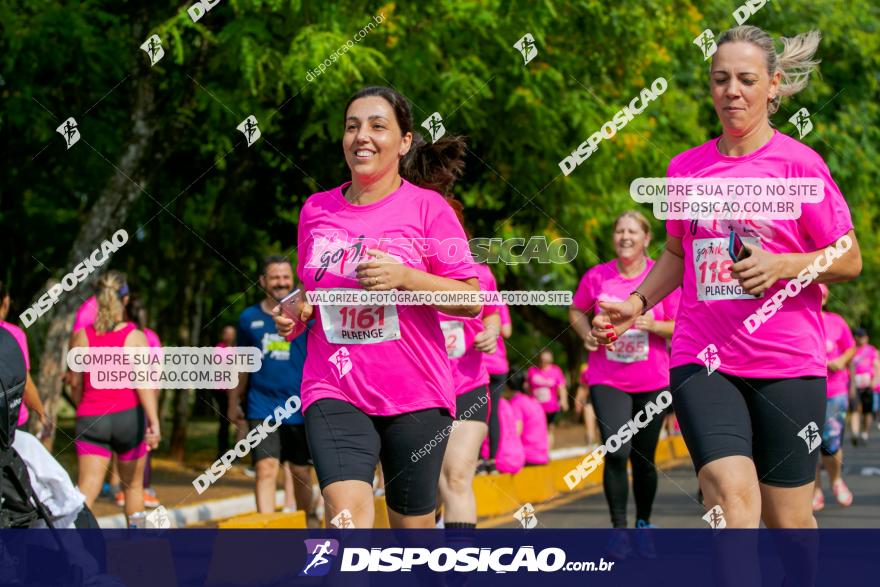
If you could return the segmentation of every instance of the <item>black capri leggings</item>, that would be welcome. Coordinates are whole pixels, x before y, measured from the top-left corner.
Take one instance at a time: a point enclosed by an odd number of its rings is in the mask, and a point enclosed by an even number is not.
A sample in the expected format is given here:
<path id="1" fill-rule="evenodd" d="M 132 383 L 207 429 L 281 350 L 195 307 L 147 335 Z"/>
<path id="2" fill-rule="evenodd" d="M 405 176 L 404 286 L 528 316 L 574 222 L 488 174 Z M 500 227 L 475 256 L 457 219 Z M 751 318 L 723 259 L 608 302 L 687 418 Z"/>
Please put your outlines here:
<path id="1" fill-rule="evenodd" d="M 607 453 L 604 460 L 603 486 L 614 528 L 626 528 L 628 493 L 627 461 L 631 461 L 633 476 L 633 489 L 636 505 L 636 518 L 649 523 L 653 502 L 657 488 L 657 474 L 654 462 L 656 449 L 663 420 L 663 414 L 654 415 L 648 424 L 636 433 L 616 451 Z M 622 427 L 644 409 L 648 402 L 655 402 L 661 390 L 639 393 L 629 393 L 607 385 L 590 386 L 590 394 L 604 444 L 613 435 L 618 434 Z M 644 415 L 640 421 L 648 420 Z"/>
<path id="2" fill-rule="evenodd" d="M 496 455 L 498 448 L 500 436 L 500 427 L 498 415 L 498 408 L 507 378 L 507 373 L 501 374 L 490 374 L 489 388 L 490 392 L 489 433 L 489 455 L 490 459 L 494 459 Z"/>

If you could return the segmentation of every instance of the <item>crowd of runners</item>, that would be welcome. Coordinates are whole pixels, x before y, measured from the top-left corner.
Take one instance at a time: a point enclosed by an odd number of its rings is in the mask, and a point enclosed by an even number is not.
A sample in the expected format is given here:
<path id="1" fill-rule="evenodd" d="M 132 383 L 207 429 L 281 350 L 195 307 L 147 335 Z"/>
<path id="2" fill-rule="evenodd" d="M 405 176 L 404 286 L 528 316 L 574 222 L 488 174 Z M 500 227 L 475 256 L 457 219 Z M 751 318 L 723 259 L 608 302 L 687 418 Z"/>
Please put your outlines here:
<path id="1" fill-rule="evenodd" d="M 604 454 L 603 486 L 612 527 L 626 528 L 630 484 L 635 502 L 635 527 L 649 529 L 658 477 L 653 457 L 662 431 L 681 433 L 690 453 L 705 508 L 721 507 L 728 527 L 815 528 L 814 512 L 826 507 L 821 472 L 824 468 L 836 503 L 848 507 L 854 499 L 842 476 L 844 432 L 849 425 L 853 447 L 868 442 L 880 398 L 880 357 L 867 331 L 822 308 L 830 283 L 851 280 L 861 272 L 861 258 L 849 208 L 820 155 L 770 124 L 781 100 L 804 88 L 815 65 L 818 32 L 785 39 L 779 54 L 767 32 L 743 25 L 720 35 L 710 69 L 709 89 L 722 135 L 674 156 L 666 173 L 670 178 L 821 178 L 825 196 L 791 220 L 668 220 L 659 236 L 643 213 L 631 209 L 618 215 L 609 236 L 615 258 L 594 264 L 581 278 L 568 311 L 570 326 L 582 340 L 588 358 L 578 381 L 569 381 L 548 348 L 531 357 L 508 357 L 505 341 L 517 326 L 506 304 L 468 302 L 439 305 L 312 305 L 302 298 L 284 307 L 279 302 L 295 289 L 448 292 L 498 291 L 491 268 L 475 263 L 466 247 L 442 254 L 425 248 L 415 256 L 400 243 L 468 241 L 467 212 L 453 194 L 467 155 L 465 138 L 447 135 L 429 144 L 415 131 L 409 102 L 394 89 L 366 86 L 341 107 L 342 151 L 351 180 L 308 198 L 300 211 L 295 261 L 280 255 L 266 257 L 259 270 L 263 299 L 243 311 L 235 327 L 224 327 L 218 346 L 258 347 L 264 357 L 259 372 L 241 374 L 234 388 L 215 395 L 219 423 L 218 456 L 228 451 L 231 427 L 241 440 L 295 394 L 302 406 L 251 450 L 258 511 L 274 512 L 279 471 L 285 476 L 286 508 L 304 510 L 337 526 L 374 527 L 374 495 L 384 495 L 392 528 L 475 528 L 478 522 L 473 480 L 476 474 L 514 473 L 527 466 L 548 463 L 559 418 L 572 410 L 583 420 L 586 443 L 602 445 L 629 428 L 628 439 Z M 150 486 L 150 452 L 161 440 L 155 390 L 97 389 L 86 374 L 68 373 L 76 414 L 77 485 L 91 506 L 104 487 L 132 515 L 159 503 Z M 143 307 L 120 272 L 102 275 L 95 294 L 78 312 L 70 347 L 159 347 L 159 338 L 147 327 Z M 743 322 L 781 291 L 845 236 L 852 243 L 754 332 Z M 35 417 L 51 425 L 30 377 L 18 424 Z M 21 329 L 3 320 L 0 324 L 18 339 L 27 362 L 27 342 Z M 665 240 L 657 260 L 648 256 L 652 240 Z M 672 404 L 659 415 L 651 415 L 666 393 Z M 0 320 L 8 313 L 8 295 L 0 290 Z"/>

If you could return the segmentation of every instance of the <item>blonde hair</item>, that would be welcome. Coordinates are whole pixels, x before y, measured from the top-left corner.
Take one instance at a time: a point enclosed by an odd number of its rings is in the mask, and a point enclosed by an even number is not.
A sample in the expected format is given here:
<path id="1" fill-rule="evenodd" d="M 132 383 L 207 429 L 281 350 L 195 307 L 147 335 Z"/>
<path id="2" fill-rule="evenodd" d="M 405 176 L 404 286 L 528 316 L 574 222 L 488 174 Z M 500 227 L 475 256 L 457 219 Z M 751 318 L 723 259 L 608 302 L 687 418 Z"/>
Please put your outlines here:
<path id="1" fill-rule="evenodd" d="M 645 216 L 640 211 L 634 210 L 628 210 L 619 215 L 615 220 L 613 224 L 614 231 L 616 230 L 618 223 L 625 218 L 631 218 L 637 222 L 649 238 L 651 235 L 651 227 L 649 222 Z"/>
<path id="2" fill-rule="evenodd" d="M 792 38 L 780 37 L 783 47 L 782 53 L 777 54 L 772 37 L 764 30 L 749 24 L 728 29 L 717 40 L 717 46 L 732 42 L 749 42 L 764 51 L 769 76 L 771 80 L 777 71 L 781 74 L 781 81 L 775 96 L 768 104 L 768 116 L 777 112 L 782 98 L 794 95 L 806 87 L 811 73 L 816 69 L 820 61 L 813 58 L 818 48 L 822 34 L 817 30 L 799 34 Z"/>
<path id="3" fill-rule="evenodd" d="M 98 310 L 94 325 L 96 332 L 105 333 L 113 329 L 115 325 L 124 319 L 124 307 L 118 293 L 126 284 L 125 274 L 112 270 L 100 276 L 97 286 L 97 296 Z"/>

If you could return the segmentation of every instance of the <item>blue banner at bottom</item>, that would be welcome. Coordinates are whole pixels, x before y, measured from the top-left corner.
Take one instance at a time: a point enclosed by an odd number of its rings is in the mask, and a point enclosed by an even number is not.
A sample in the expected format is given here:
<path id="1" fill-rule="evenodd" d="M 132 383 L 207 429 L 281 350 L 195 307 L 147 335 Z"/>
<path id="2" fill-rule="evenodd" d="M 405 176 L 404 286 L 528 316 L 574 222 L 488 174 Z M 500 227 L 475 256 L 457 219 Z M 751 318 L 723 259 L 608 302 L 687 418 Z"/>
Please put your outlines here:
<path id="1" fill-rule="evenodd" d="M 386 587 L 401 585 L 534 585 L 536 580 L 548 580 L 554 585 L 602 586 L 639 585 L 682 587 L 711 585 L 792 587 L 877 584 L 880 570 L 880 530 L 822 530 L 812 531 L 744 530 L 406 530 L 240 530 L 188 529 L 172 530 L 0 530 L 0 585 L 120 585 L 160 587 L 186 586 L 379 585 Z"/>

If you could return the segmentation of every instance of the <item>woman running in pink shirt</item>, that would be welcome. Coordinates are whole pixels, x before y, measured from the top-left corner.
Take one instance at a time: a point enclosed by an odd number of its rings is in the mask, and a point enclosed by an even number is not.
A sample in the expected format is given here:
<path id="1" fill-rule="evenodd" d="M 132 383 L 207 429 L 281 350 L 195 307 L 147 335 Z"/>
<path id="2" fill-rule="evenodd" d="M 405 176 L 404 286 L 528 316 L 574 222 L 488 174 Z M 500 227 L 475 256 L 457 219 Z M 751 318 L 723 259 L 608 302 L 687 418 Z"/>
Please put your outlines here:
<path id="1" fill-rule="evenodd" d="M 553 355 L 551 349 L 543 349 L 539 355 L 539 365 L 529 367 L 526 374 L 526 382 L 527 390 L 541 405 L 545 413 L 548 427 L 548 435 L 549 445 L 552 450 L 554 442 L 555 421 L 560 410 L 568 411 L 568 398 L 566 378 L 561 368 L 553 363 Z"/>
<path id="2" fill-rule="evenodd" d="M 602 345 L 617 341 L 642 315 L 679 286 L 683 291 L 672 342 L 670 382 L 677 416 L 698 477 L 708 510 L 720 505 L 728 528 L 757 528 L 762 520 L 768 528 L 816 528 L 811 506 L 817 458 L 817 426 L 825 420 L 826 368 L 819 283 L 851 280 L 861 272 L 861 258 L 849 210 L 822 157 L 807 146 L 771 127 L 770 118 L 778 109 L 781 98 L 802 90 L 817 62 L 812 60 L 819 43 L 818 31 L 783 40 L 783 52 L 777 55 L 772 37 L 755 26 L 739 26 L 720 35 L 711 64 L 710 92 L 722 130 L 721 136 L 673 157 L 667 177 L 714 178 L 821 178 L 825 197 L 817 203 L 804 202 L 797 220 L 668 220 L 666 249 L 643 282 L 624 302 L 599 302 L 603 311 L 593 321 L 593 335 Z M 791 282 L 801 285 L 796 297 L 754 329 L 754 315 L 774 306 Z M 728 250 L 737 235 L 745 241 L 744 250 L 731 260 Z M 810 284 L 814 261 L 821 269 Z"/>
<path id="3" fill-rule="evenodd" d="M 856 393 L 855 404 L 852 408 L 851 421 L 851 426 L 853 433 L 852 441 L 854 446 L 860 441 L 864 444 L 868 443 L 870 429 L 872 425 L 874 408 L 873 406 L 874 398 L 873 390 L 880 381 L 880 355 L 875 347 L 869 343 L 869 338 L 867 330 L 860 327 L 853 332 L 856 342 L 856 353 L 852 361 Z"/>
<path id="4" fill-rule="evenodd" d="M 372 483 L 377 462 L 382 463 L 390 525 L 396 528 L 433 528 L 437 489 L 446 443 L 456 410 L 456 394 L 438 313 L 467 318 L 478 316 L 481 305 L 463 302 L 450 305 L 304 305 L 299 320 L 317 320 L 308 335 L 308 350 L 301 389 L 306 429 L 329 520 L 341 514 L 357 528 L 372 528 L 374 520 Z M 447 200 L 448 189 L 461 173 L 465 148 L 461 137 L 445 137 L 427 144 L 413 128 L 411 109 L 405 97 L 386 87 L 368 87 L 356 93 L 344 108 L 342 149 L 352 180 L 334 189 L 311 195 L 299 213 L 297 274 L 307 291 L 335 289 L 345 292 L 404 290 L 444 292 L 478 292 L 477 273 L 460 223 Z M 279 334 L 291 336 L 295 323 L 275 310 Z"/>
<path id="5" fill-rule="evenodd" d="M 79 461 L 78 488 L 85 495 L 87 505 L 91 507 L 100 491 L 112 454 L 116 452 L 119 472 L 125 494 L 125 511 L 127 516 L 144 510 L 143 480 L 145 455 L 148 450 L 156 448 L 161 437 L 157 410 L 156 391 L 152 389 L 100 389 L 93 387 L 89 373 L 78 374 L 73 378 L 72 397 L 77 405 L 76 448 Z M 110 272 L 99 279 L 97 296 L 98 310 L 94 325 L 83 328 L 74 334 L 72 347 L 148 347 L 147 337 L 134 324 L 125 321 L 124 306 L 127 301 L 128 287 L 118 272 Z"/>
<path id="6" fill-rule="evenodd" d="M 669 359 L 667 341 L 672 335 L 680 295 L 677 288 L 634 321 L 633 326 L 612 345 L 598 349 L 590 331 L 588 316 L 598 310 L 596 303 L 621 302 L 641 283 L 655 264 L 647 255 L 651 234 L 649 221 L 638 211 L 626 211 L 614 222 L 613 243 L 617 255 L 614 260 L 592 267 L 582 278 L 573 298 L 569 313 L 571 324 L 582 338 L 587 348 L 596 348 L 589 356 L 588 384 L 602 439 L 605 444 L 632 420 L 642 426 L 615 450 L 609 450 L 604 459 L 603 484 L 613 527 L 625 529 L 629 488 L 627 464 L 631 462 L 633 490 L 636 504 L 636 528 L 651 527 L 650 518 L 657 487 L 657 475 L 654 458 L 664 415 L 648 413 L 648 405 L 667 404 L 659 395 L 669 387 Z"/>

